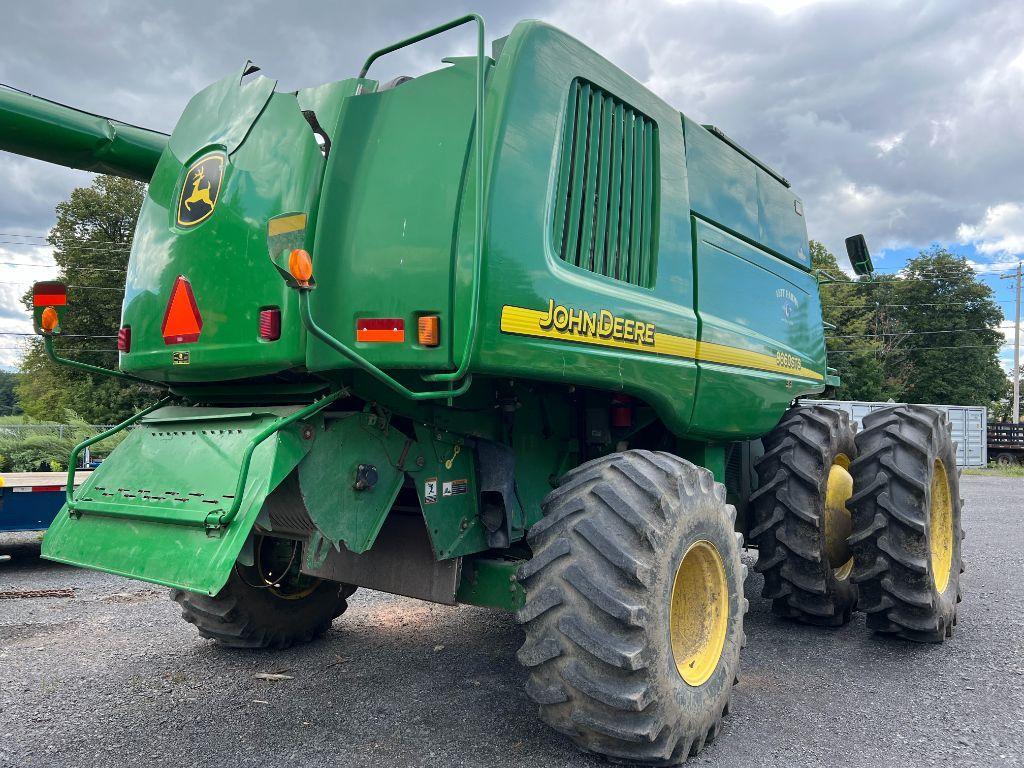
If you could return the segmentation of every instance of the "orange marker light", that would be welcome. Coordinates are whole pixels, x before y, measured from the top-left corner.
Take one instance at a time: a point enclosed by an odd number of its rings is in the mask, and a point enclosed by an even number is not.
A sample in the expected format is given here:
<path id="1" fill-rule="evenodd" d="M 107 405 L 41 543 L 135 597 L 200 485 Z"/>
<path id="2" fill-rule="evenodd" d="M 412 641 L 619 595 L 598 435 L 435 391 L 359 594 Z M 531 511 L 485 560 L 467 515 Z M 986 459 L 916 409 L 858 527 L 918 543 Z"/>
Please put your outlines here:
<path id="1" fill-rule="evenodd" d="M 435 315 L 421 316 L 418 320 L 418 343 L 422 346 L 431 347 L 435 347 L 439 345 L 439 317 Z"/>
<path id="2" fill-rule="evenodd" d="M 58 313 L 54 307 L 47 307 L 41 312 L 40 324 L 43 331 L 51 334 L 58 325 L 59 321 Z"/>
<path id="3" fill-rule="evenodd" d="M 307 251 L 300 249 L 291 250 L 289 257 L 289 272 L 299 285 L 303 287 L 308 287 L 312 274 L 312 267 L 311 258 Z"/>

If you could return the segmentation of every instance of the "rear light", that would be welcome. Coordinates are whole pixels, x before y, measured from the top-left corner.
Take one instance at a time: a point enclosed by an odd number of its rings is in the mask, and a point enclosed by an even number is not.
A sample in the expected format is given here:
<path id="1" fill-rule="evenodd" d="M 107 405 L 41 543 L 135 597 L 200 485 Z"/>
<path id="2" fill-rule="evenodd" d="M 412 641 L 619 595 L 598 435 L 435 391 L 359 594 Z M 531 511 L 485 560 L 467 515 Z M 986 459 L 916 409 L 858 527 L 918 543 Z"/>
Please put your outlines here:
<path id="1" fill-rule="evenodd" d="M 418 343 L 423 346 L 430 347 L 436 347 L 439 343 L 439 317 L 435 315 L 430 315 L 426 316 L 421 316 L 418 320 Z"/>
<path id="2" fill-rule="evenodd" d="M 259 334 L 261 339 L 268 341 L 275 341 L 279 339 L 281 335 L 281 314 L 279 308 L 268 308 L 260 311 L 259 318 Z"/>
<path id="3" fill-rule="evenodd" d="M 120 353 L 129 353 L 131 346 L 131 330 L 130 326 L 124 326 L 119 329 L 117 337 L 117 348 Z"/>
<path id="4" fill-rule="evenodd" d="M 405 341 L 405 324 L 402 318 L 359 318 L 356 324 L 356 341 L 361 342 L 394 343 L 401 343 Z"/>

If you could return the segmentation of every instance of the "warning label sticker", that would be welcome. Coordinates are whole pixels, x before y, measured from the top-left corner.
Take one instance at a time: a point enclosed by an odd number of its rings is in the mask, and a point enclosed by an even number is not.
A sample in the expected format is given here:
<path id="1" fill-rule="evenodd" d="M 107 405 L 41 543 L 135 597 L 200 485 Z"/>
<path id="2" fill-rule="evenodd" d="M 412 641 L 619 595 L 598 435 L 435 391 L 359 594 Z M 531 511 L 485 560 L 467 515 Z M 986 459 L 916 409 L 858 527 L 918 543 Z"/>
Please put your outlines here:
<path id="1" fill-rule="evenodd" d="M 435 477 L 424 480 L 424 485 L 423 500 L 424 504 L 432 504 L 437 501 L 438 489 L 438 479 Z"/>
<path id="2" fill-rule="evenodd" d="M 458 480 L 446 481 L 443 484 L 443 496 L 447 497 L 457 495 L 461 495 L 467 493 L 468 489 L 468 479 L 456 479 Z"/>

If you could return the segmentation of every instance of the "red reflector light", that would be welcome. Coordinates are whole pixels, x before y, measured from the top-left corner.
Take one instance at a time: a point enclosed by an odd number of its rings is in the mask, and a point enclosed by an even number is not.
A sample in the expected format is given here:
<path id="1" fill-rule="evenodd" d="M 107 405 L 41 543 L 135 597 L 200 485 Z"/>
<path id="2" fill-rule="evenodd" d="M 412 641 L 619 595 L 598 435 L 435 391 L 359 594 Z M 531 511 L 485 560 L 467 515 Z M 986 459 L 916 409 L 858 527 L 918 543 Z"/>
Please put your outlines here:
<path id="1" fill-rule="evenodd" d="M 119 329 L 117 339 L 117 348 L 119 352 L 124 353 L 130 352 L 131 344 L 131 330 L 130 326 L 124 326 Z"/>
<path id="2" fill-rule="evenodd" d="M 357 320 L 356 338 L 358 342 L 400 343 L 405 341 L 405 324 L 403 319 L 397 318 L 362 318 Z"/>
<path id="3" fill-rule="evenodd" d="M 186 277 L 180 275 L 174 283 L 162 326 L 162 335 L 166 345 L 194 342 L 198 340 L 203 324 L 190 283 Z"/>
<path id="4" fill-rule="evenodd" d="M 261 339 L 268 341 L 275 341 L 279 339 L 281 335 L 281 316 L 279 308 L 268 308 L 260 311 L 259 318 L 259 334 Z"/>
<path id="5" fill-rule="evenodd" d="M 33 303 L 34 307 L 67 306 L 67 290 L 65 285 L 61 283 L 50 281 L 52 282 L 38 282 L 33 285 Z"/>

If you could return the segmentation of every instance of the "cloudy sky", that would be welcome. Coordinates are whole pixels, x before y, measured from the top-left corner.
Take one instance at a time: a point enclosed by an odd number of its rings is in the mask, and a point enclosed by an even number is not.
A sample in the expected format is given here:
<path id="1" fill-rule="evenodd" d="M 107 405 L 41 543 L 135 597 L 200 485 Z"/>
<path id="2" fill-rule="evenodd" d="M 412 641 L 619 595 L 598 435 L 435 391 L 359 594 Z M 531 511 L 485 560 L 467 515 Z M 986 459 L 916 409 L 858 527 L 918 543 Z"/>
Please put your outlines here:
<path id="1" fill-rule="evenodd" d="M 918 250 L 938 242 L 974 260 L 1011 317 L 1011 285 L 997 276 L 1024 254 L 1024 4 L 1018 0 L 648 0 L 640 1 L 526 0 L 518 3 L 381 0 L 372 3 L 324 2 L 167 3 L 107 0 L 76 3 L 35 1 L 8 5 L 0 35 L 0 82 L 168 133 L 191 94 L 252 58 L 286 90 L 353 76 L 368 51 L 471 9 L 484 14 L 490 38 L 504 35 L 521 18 L 543 18 L 582 39 L 692 118 L 716 124 L 789 178 L 804 201 L 810 235 L 840 253 L 845 235 L 864 231 L 881 271 L 893 271 Z M 30 281 L 54 274 L 40 265 L 49 263 L 48 248 L 32 247 L 52 225 L 54 205 L 90 175 L 0 153 L 0 333 L 25 332 L 27 324 L 17 299 Z M 376 75 L 413 74 L 434 67 L 441 56 L 470 50 L 466 34 L 455 34 L 388 61 Z M 18 363 L 18 337 L 0 334 L 0 366 Z"/>

